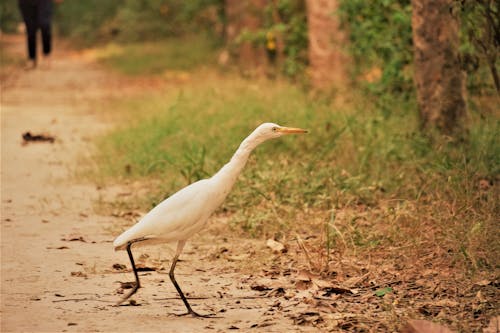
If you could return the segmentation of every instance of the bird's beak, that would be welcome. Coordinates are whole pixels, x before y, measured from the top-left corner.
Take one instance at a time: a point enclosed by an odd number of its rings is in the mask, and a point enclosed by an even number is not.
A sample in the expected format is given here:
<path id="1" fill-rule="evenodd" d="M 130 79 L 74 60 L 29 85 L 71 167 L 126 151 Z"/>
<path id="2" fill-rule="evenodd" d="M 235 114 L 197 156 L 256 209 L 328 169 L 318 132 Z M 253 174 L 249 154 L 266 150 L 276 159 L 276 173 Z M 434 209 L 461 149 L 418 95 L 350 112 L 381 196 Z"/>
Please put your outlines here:
<path id="1" fill-rule="evenodd" d="M 280 127 L 279 129 L 278 127 L 278 132 L 280 132 L 284 134 L 296 134 L 307 133 L 308 131 L 304 129 L 298 128 L 284 127 Z"/>

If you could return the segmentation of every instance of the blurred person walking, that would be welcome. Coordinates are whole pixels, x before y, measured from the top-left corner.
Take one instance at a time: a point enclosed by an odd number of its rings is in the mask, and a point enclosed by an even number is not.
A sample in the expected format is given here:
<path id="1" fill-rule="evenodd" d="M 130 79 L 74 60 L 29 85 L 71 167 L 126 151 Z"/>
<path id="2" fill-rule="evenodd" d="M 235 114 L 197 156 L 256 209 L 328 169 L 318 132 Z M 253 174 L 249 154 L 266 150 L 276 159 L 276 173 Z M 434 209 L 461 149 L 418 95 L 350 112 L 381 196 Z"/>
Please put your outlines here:
<path id="1" fill-rule="evenodd" d="M 53 11 L 53 0 L 18 0 L 19 7 L 25 24 L 27 40 L 28 58 L 26 69 L 34 69 L 37 65 L 37 33 L 39 29 L 41 30 L 43 54 L 43 58 L 42 62 L 47 68 L 50 64 L 50 55 L 52 48 L 52 39 L 51 22 Z"/>

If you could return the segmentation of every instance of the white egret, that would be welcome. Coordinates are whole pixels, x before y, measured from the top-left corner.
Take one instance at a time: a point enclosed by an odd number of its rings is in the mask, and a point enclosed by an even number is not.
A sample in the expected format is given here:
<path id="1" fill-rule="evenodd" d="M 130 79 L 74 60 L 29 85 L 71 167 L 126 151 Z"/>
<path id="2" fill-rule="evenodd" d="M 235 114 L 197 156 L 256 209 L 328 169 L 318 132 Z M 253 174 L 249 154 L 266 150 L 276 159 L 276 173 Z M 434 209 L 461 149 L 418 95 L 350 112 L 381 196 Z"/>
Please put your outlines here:
<path id="1" fill-rule="evenodd" d="M 132 244 L 141 245 L 173 242 L 177 240 L 177 247 L 169 273 L 170 278 L 187 309 L 187 314 L 194 316 L 207 317 L 194 312 L 175 279 L 174 272 L 178 258 L 183 249 L 187 239 L 204 227 L 210 215 L 221 205 L 233 186 L 245 165 L 250 154 L 257 146 L 267 140 L 279 137 L 288 134 L 304 133 L 308 131 L 298 128 L 283 127 L 272 123 L 264 123 L 256 128 L 241 144 L 229 162 L 222 167 L 217 173 L 210 178 L 198 181 L 187 186 L 163 201 L 155 207 L 133 226 L 117 237 L 113 243 L 115 250 L 127 250 L 135 277 L 135 284 L 131 291 L 120 300 L 117 305 L 131 297 L 140 287 L 139 279 L 131 249 Z"/>

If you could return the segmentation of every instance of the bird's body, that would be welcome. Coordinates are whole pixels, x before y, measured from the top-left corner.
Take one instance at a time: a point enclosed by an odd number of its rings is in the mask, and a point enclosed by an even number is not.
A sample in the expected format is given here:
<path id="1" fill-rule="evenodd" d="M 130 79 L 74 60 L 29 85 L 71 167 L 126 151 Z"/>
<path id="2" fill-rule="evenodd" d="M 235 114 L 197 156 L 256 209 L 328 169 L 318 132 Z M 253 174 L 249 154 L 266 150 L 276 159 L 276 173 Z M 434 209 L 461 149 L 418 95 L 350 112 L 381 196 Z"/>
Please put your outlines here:
<path id="1" fill-rule="evenodd" d="M 181 240 L 185 240 L 195 233 L 202 229 L 211 214 L 217 207 L 214 202 L 210 200 L 215 194 L 207 191 L 202 191 L 206 188 L 210 188 L 211 179 L 204 179 L 191 184 L 177 192 L 170 197 L 159 204 L 143 217 L 139 222 L 119 236 L 113 243 L 116 250 L 125 249 L 127 244 L 131 241 L 142 240 L 136 245 L 141 245 L 170 242 Z"/>
<path id="2" fill-rule="evenodd" d="M 186 306 L 189 314 L 197 315 L 190 307 L 175 280 L 173 273 L 177 259 L 187 239 L 202 229 L 210 216 L 224 201 L 244 167 L 251 152 L 261 143 L 269 139 L 292 133 L 303 133 L 307 131 L 300 129 L 283 127 L 269 122 L 261 125 L 244 140 L 229 162 L 210 178 L 195 182 L 180 190 L 160 203 L 149 212 L 136 224 L 116 238 L 113 244 L 116 250 L 127 249 L 136 277 L 136 287 L 118 303 L 120 303 L 129 298 L 139 287 L 139 282 L 130 248 L 132 244 L 143 245 L 178 241 L 177 251 L 171 269 L 171 278 Z"/>

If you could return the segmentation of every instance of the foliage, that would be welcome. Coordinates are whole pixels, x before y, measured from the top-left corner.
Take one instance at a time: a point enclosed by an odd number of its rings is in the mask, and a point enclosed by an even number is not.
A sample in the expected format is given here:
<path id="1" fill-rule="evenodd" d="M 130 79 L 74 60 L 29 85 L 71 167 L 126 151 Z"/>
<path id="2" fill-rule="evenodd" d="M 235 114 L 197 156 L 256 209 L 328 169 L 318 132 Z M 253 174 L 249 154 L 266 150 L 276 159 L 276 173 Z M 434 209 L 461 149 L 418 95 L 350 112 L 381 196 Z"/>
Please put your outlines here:
<path id="1" fill-rule="evenodd" d="M 77 38 L 88 43 L 92 43 L 102 38 L 101 26 L 115 15 L 119 7 L 119 2 L 111 0 L 88 0 L 86 1 L 64 1 L 56 6 L 54 22 L 60 34 L 66 37 Z"/>
<path id="2" fill-rule="evenodd" d="M 306 11 L 304 0 L 279 0 L 269 2 L 262 14 L 263 23 L 261 28 L 254 31 L 249 31 L 245 30 L 237 37 L 236 42 L 249 41 L 256 45 L 266 45 L 270 33 L 283 44 L 282 50 L 278 50 L 284 57 L 284 61 L 280 66 L 283 73 L 287 76 L 293 78 L 299 76 L 304 73 L 308 61 L 307 54 L 308 41 Z"/>
<path id="3" fill-rule="evenodd" d="M 307 52 L 308 42 L 306 12 L 304 0 L 281 0 L 274 2 L 268 10 L 268 17 L 271 11 L 276 12 L 277 21 L 268 29 L 275 30 L 283 34 L 283 39 L 284 47 L 283 51 L 285 58 L 282 69 L 285 75 L 293 77 L 303 73 L 307 65 Z"/>
<path id="4" fill-rule="evenodd" d="M 0 1 L 0 30 L 3 32 L 15 32 L 18 24 L 22 21 L 19 10 L 17 1 L 11 1 Z"/>
<path id="5" fill-rule="evenodd" d="M 350 41 L 349 49 L 355 63 L 352 69 L 355 80 L 363 84 L 373 93 L 379 96 L 386 93 L 407 96 L 413 93 L 413 76 L 412 69 L 413 55 L 411 25 L 411 0 L 392 0 L 376 1 L 368 6 L 364 0 L 340 0 L 339 13 L 343 28 L 349 31 Z"/>
<path id="6" fill-rule="evenodd" d="M 77 37 L 82 40 L 93 43 L 97 40 L 116 40 L 128 42 L 150 40 L 181 35 L 192 32 L 213 31 L 214 24 L 218 21 L 219 8 L 222 4 L 222 0 L 196 0 L 192 1 L 170 0 L 128 0 L 122 1 L 102 0 L 91 0 L 87 1 L 64 1 L 60 6 L 58 13 L 57 21 L 62 33 L 67 36 Z"/>
<path id="7" fill-rule="evenodd" d="M 498 72 L 497 58 L 500 53 L 500 7 L 498 1 L 490 0 L 454 0 L 454 14 L 459 17 L 461 24 L 461 44 L 462 62 L 465 69 L 468 73 L 469 81 L 469 89 L 476 93 L 486 93 L 494 86 L 498 94 L 500 91 L 500 80 Z M 489 70 L 491 79 L 485 78 L 485 70 Z M 487 82 L 493 80 L 493 84 Z"/>
<path id="8" fill-rule="evenodd" d="M 376 96 L 385 98 L 378 105 L 383 108 L 385 104 L 386 93 L 400 95 L 411 95 L 413 90 L 412 73 L 413 51 L 411 29 L 411 2 L 407 0 L 389 0 L 379 1 L 367 6 L 365 1 L 359 0 L 342 0 L 340 4 L 340 17 L 345 29 L 349 30 L 350 42 L 350 52 L 355 62 L 353 69 L 353 77 L 357 83 L 362 83 Z M 491 90 L 493 83 L 498 87 L 497 59 L 500 45 L 500 27 L 498 1 L 493 0 L 467 1 L 457 0 L 453 2 L 452 12 L 460 18 L 461 24 L 461 44 L 462 62 L 468 74 L 468 87 L 470 92 L 482 94 Z M 487 71 L 490 71 L 490 78 L 487 77 Z"/>

